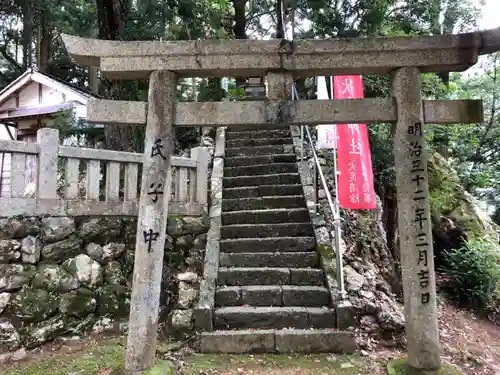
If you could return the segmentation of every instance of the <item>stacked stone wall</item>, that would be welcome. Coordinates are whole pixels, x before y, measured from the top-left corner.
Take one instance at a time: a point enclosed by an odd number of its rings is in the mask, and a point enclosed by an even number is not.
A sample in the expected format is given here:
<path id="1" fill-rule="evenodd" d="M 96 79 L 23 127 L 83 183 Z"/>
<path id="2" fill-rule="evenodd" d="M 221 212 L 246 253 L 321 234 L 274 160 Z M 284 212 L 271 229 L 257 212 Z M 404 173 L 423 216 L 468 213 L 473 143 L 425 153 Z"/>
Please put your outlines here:
<path id="1" fill-rule="evenodd" d="M 92 330 L 99 332 L 111 329 L 126 330 L 126 322 L 128 318 L 133 271 L 137 223 L 137 219 L 113 217 L 99 218 L 41 217 L 0 219 L 0 354 L 14 351 L 20 348 L 32 348 L 60 336 L 83 334 Z M 176 329 L 191 327 L 192 308 L 197 298 L 198 277 L 201 273 L 209 221 L 204 217 L 169 217 L 168 222 L 163 271 L 160 319 L 169 327 Z"/>

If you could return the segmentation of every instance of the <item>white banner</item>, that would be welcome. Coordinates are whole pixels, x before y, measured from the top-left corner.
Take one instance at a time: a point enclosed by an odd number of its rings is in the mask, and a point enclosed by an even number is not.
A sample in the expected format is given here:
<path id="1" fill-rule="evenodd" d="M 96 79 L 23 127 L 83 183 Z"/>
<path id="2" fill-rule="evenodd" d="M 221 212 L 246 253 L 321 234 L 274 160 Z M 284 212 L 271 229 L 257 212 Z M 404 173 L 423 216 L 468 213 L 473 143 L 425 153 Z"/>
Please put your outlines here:
<path id="1" fill-rule="evenodd" d="M 318 139 L 317 142 L 317 149 L 332 149 L 336 148 L 336 129 L 335 125 L 318 125 L 317 128 Z M 324 76 L 318 76 L 317 79 L 317 100 L 330 100 L 327 89 L 326 80 Z"/>

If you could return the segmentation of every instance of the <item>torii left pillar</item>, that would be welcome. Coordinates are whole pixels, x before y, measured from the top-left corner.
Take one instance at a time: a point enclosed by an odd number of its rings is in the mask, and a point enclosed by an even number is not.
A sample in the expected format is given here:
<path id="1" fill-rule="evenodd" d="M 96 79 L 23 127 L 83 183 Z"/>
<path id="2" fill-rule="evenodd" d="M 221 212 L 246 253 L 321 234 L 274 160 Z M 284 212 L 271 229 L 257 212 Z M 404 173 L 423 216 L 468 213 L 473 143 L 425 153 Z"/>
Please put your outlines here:
<path id="1" fill-rule="evenodd" d="M 176 77 L 174 73 L 169 71 L 156 71 L 151 74 L 149 82 L 148 107 L 143 166 L 136 243 L 127 345 L 125 363 L 125 374 L 135 374 L 154 365 L 162 271 L 171 181 L 171 159 L 173 143 L 173 124 L 175 117 L 176 83 Z"/>

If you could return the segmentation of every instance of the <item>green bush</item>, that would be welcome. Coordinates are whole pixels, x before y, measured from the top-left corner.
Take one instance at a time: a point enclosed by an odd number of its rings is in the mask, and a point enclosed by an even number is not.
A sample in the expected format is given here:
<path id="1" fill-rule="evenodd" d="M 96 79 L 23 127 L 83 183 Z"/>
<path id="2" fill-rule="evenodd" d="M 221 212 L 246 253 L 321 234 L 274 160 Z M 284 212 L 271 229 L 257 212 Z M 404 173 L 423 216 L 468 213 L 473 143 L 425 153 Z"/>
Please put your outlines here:
<path id="1" fill-rule="evenodd" d="M 465 246 L 455 250 L 445 252 L 442 270 L 449 277 L 449 281 L 445 288 L 448 293 L 454 298 L 478 308 L 489 310 L 494 309 L 499 304 L 500 298 L 500 257 L 497 248 L 490 242 L 479 239 L 473 239 Z"/>

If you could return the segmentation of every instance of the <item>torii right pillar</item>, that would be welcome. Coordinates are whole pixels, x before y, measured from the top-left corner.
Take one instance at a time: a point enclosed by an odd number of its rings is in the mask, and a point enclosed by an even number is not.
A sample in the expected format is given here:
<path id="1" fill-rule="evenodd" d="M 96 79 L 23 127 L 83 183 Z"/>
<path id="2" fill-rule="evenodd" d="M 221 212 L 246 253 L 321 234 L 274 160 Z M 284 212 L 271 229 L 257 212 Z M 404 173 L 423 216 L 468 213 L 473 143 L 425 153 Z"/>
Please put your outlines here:
<path id="1" fill-rule="evenodd" d="M 441 367 L 435 279 L 427 170 L 427 158 L 425 148 L 423 114 L 421 92 L 421 76 L 417 67 L 404 67 L 395 71 L 392 76 L 392 94 L 396 102 L 397 110 L 397 119 L 394 137 L 394 151 L 398 212 L 398 228 L 400 236 L 400 249 L 408 355 L 408 365 L 414 374 L 431 374 Z"/>

